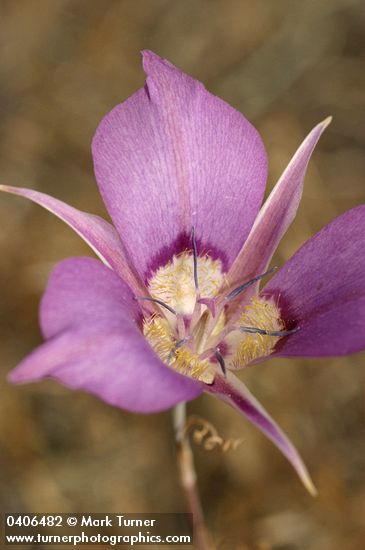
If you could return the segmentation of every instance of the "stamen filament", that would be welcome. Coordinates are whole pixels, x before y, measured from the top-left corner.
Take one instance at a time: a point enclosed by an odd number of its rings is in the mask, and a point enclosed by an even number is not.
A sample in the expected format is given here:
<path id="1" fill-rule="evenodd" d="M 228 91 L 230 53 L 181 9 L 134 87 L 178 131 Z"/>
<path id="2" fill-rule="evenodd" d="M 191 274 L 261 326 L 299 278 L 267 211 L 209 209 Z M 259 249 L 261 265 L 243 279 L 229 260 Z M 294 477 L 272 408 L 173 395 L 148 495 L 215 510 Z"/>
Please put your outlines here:
<path id="1" fill-rule="evenodd" d="M 178 314 L 177 317 L 177 333 L 180 339 L 185 339 L 186 335 L 186 329 L 185 325 L 184 318 L 181 314 Z"/>
<path id="2" fill-rule="evenodd" d="M 197 324 L 201 318 L 201 312 L 202 308 L 200 302 L 196 301 L 190 323 L 189 332 L 189 334 L 192 334 Z"/>

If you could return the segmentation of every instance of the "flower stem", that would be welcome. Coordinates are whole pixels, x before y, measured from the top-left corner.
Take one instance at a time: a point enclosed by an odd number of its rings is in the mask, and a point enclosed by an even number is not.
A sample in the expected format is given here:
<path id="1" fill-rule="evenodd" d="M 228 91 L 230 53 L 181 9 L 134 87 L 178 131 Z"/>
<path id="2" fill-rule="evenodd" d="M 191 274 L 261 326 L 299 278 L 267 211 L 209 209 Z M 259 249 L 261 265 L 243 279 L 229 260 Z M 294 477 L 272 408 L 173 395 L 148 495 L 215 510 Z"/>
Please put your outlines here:
<path id="1" fill-rule="evenodd" d="M 197 484 L 197 476 L 195 470 L 193 454 L 188 437 L 185 432 L 186 418 L 186 403 L 180 403 L 173 409 L 173 419 L 177 449 L 177 455 L 180 478 L 180 482 L 184 492 L 188 508 L 193 517 L 193 522 L 194 538 L 195 542 L 194 547 L 198 550 L 214 550 L 215 547 L 205 523 Z"/>

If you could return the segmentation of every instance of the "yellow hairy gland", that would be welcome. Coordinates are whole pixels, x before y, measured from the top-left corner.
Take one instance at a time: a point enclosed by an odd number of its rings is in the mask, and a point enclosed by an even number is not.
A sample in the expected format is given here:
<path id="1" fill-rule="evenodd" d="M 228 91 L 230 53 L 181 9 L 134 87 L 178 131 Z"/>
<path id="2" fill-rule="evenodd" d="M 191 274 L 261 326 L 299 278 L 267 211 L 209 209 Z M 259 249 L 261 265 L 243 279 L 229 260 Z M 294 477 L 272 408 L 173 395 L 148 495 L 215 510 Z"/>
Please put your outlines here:
<path id="1" fill-rule="evenodd" d="M 194 281 L 194 265 L 192 253 L 184 252 L 177 256 L 174 256 L 172 260 L 157 270 L 149 282 L 148 287 L 151 296 L 163 301 L 173 308 L 178 313 L 184 315 L 191 315 L 194 309 L 196 298 L 196 291 Z M 197 270 L 200 295 L 205 298 L 213 298 L 218 292 L 222 285 L 223 281 L 222 266 L 220 260 L 213 260 L 207 255 L 197 258 Z"/>
<path id="2" fill-rule="evenodd" d="M 210 363 L 207 359 L 200 360 L 199 355 L 186 346 L 182 346 L 176 349 L 176 339 L 168 321 L 162 317 L 156 316 L 145 322 L 143 328 L 145 337 L 162 361 L 176 370 L 180 373 L 201 381 L 207 383 L 212 383 L 214 379 L 214 373 L 212 372 Z"/>
<path id="3" fill-rule="evenodd" d="M 284 323 L 281 318 L 279 310 L 274 301 L 266 299 L 262 297 L 254 296 L 251 301 L 244 309 L 240 316 L 238 325 L 244 327 L 258 327 L 261 329 L 271 331 L 282 331 L 285 327 Z M 256 359 L 270 355 L 274 348 L 280 337 L 253 333 L 241 333 L 230 367 L 234 368 L 240 368 L 252 362 Z"/>

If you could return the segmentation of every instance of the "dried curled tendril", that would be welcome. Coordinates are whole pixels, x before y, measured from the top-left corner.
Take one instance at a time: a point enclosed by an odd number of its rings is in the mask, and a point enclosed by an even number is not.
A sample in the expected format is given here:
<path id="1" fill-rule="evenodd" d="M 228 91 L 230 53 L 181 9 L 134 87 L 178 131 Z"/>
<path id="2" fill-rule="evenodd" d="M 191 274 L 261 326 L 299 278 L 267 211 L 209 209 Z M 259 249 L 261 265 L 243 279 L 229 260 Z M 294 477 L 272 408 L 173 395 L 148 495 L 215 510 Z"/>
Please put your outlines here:
<path id="1" fill-rule="evenodd" d="M 183 430 L 183 437 L 192 436 L 192 440 L 198 445 L 202 445 L 205 450 L 211 450 L 218 448 L 224 452 L 231 450 L 236 450 L 239 445 L 243 442 L 243 439 L 231 439 L 233 438 L 223 439 L 219 434 L 215 427 L 209 422 L 198 416 L 189 416 Z"/>

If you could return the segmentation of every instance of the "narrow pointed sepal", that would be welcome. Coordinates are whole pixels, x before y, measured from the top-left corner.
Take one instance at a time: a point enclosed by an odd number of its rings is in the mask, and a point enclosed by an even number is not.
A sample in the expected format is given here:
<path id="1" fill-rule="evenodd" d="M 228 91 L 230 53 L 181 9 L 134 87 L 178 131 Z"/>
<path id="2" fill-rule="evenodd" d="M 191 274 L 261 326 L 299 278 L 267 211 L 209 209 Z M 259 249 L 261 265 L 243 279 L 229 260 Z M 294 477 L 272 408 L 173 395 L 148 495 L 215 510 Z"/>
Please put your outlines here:
<path id="1" fill-rule="evenodd" d="M 30 200 L 46 209 L 63 221 L 77 233 L 91 248 L 102 261 L 106 265 L 114 270 L 129 286 L 134 292 L 139 293 L 143 292 L 144 287 L 131 267 L 118 234 L 114 227 L 102 218 L 98 216 L 81 211 L 55 198 L 41 192 L 29 189 L 4 185 L 0 185 L 0 191 L 1 191 L 21 196 Z"/>
<path id="2" fill-rule="evenodd" d="M 316 496 L 317 492 L 309 474 L 298 452 L 288 438 L 244 384 L 231 372 L 227 372 L 227 377 L 216 376 L 214 383 L 206 388 L 207 392 L 212 394 L 224 401 L 237 410 L 242 414 L 260 430 L 265 435 L 271 440 L 289 461 L 291 463 L 305 487 L 312 496 Z"/>
<path id="3" fill-rule="evenodd" d="M 256 220 L 246 241 L 231 268 L 228 274 L 228 280 L 232 286 L 256 276 L 266 270 L 279 243 L 294 219 L 302 196 L 304 179 L 310 158 L 321 135 L 331 121 L 330 116 L 314 128 L 299 147 L 262 208 Z M 245 299 L 257 292 L 258 283 L 251 286 L 245 293 Z"/>

